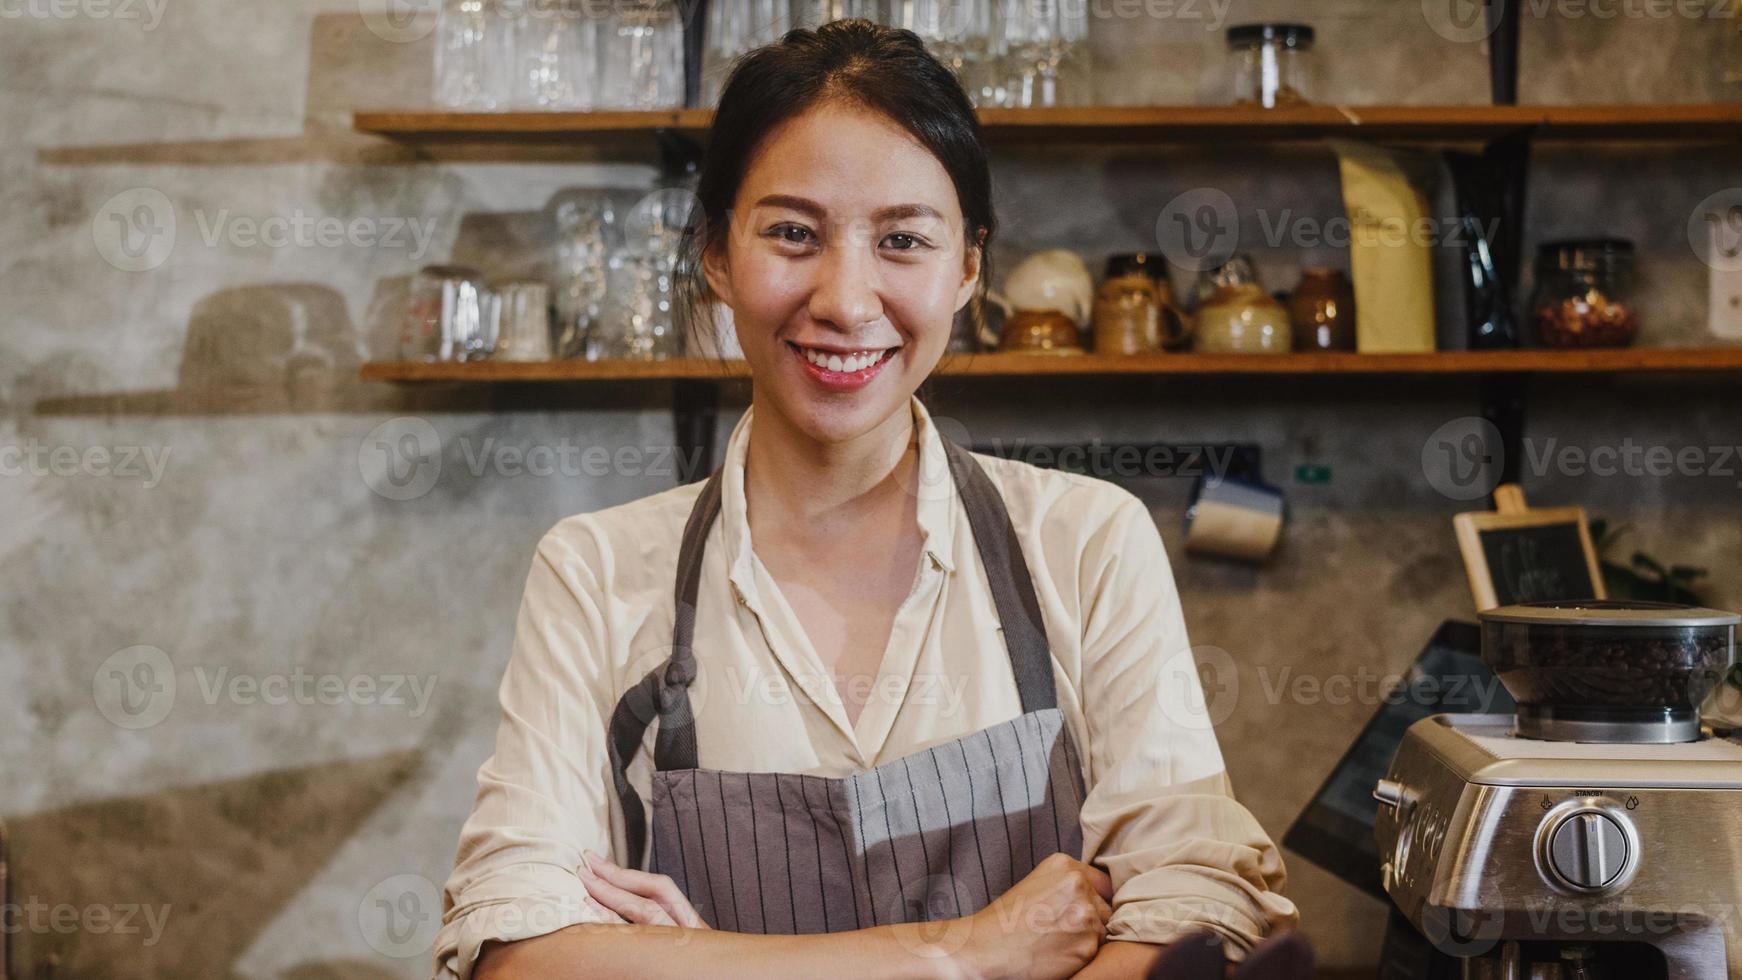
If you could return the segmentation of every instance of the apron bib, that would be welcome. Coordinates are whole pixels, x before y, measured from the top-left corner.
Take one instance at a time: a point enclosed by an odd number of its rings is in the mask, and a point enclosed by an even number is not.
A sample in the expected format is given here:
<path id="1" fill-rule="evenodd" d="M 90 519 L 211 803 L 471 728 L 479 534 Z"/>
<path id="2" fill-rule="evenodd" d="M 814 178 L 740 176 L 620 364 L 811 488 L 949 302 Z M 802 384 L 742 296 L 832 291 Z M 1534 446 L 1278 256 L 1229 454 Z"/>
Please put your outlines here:
<path id="1" fill-rule="evenodd" d="M 962 917 L 984 908 L 1053 852 L 1081 857 L 1080 809 L 1084 792 L 1079 755 L 1059 709 L 1038 599 L 1001 495 L 970 453 L 946 438 L 942 441 L 992 592 L 1024 713 L 1014 719 L 838 779 L 798 774 L 725 772 L 700 768 L 687 688 L 696 671 L 693 638 L 704 540 L 720 506 L 720 471 L 709 478 L 686 524 L 678 561 L 672 657 L 629 691 L 613 711 L 609 743 L 614 782 L 622 806 L 630 860 L 638 862 L 646 844 L 646 814 L 624 771 L 653 719 L 658 718 L 652 780 L 650 870 L 671 877 L 709 926 L 726 931 L 793 934 L 827 932 Z"/>

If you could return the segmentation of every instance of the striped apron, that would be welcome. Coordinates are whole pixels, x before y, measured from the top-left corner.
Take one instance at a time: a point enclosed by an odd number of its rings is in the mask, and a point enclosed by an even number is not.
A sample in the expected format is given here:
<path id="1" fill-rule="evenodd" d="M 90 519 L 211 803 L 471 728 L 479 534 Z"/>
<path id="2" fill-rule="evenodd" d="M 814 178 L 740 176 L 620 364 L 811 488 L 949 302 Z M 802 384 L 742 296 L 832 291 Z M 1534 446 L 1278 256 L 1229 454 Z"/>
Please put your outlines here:
<path id="1" fill-rule="evenodd" d="M 678 560 L 673 655 L 627 693 L 612 712 L 610 751 L 631 860 L 639 862 L 646 842 L 646 814 L 624 770 L 656 717 L 649 869 L 670 876 L 710 927 L 738 932 L 800 934 L 955 918 L 983 909 L 1053 852 L 1081 857 L 1080 807 L 1084 791 L 1080 759 L 1057 703 L 1049 649 L 1031 578 L 1001 496 L 972 454 L 945 438 L 946 453 L 988 578 L 1024 713 L 1011 720 L 839 779 L 799 774 L 726 772 L 700 768 L 687 688 L 698 669 L 692 645 L 704 539 L 719 509 L 721 476 L 717 470 L 702 491 L 686 525 Z"/>

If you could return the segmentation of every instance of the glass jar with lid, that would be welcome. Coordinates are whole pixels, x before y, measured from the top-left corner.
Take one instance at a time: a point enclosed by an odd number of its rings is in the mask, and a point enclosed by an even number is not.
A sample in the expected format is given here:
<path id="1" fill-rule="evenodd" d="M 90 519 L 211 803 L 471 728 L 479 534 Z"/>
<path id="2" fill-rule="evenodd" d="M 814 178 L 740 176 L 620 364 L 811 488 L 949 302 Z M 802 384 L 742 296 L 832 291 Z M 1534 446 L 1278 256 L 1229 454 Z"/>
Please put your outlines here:
<path id="1" fill-rule="evenodd" d="M 1310 26 L 1294 23 L 1255 23 L 1230 27 L 1225 35 L 1233 65 L 1233 100 L 1235 104 L 1257 105 L 1267 108 L 1304 104 L 1309 100 L 1309 59 L 1315 32 Z"/>
<path id="2" fill-rule="evenodd" d="M 1619 239 L 1592 239 L 1545 242 L 1539 245 L 1535 268 L 1536 281 L 1531 306 L 1538 344 L 1545 347 L 1617 347 L 1630 345 L 1637 335 L 1639 323 L 1633 300 L 1634 280 L 1634 247 L 1630 241 Z"/>
<path id="3" fill-rule="evenodd" d="M 1288 353 L 1292 346 L 1291 321 L 1287 309 L 1261 286 L 1249 255 L 1237 254 L 1221 267 L 1201 273 L 1198 289 L 1200 305 L 1196 315 L 1196 348 L 1200 351 L 1216 353 Z"/>

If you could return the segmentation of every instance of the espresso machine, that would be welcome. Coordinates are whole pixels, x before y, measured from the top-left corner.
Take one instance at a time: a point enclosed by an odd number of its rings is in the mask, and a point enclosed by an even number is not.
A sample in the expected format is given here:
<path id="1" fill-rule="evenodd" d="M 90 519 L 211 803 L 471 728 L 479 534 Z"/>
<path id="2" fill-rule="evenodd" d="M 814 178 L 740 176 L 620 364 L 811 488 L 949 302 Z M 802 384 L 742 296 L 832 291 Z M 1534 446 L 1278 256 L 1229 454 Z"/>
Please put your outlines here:
<path id="1" fill-rule="evenodd" d="M 1440 952 L 1459 958 L 1465 980 L 1742 980 L 1742 731 L 1700 719 L 1700 707 L 1734 665 L 1736 614 L 1673 604 L 1587 600 L 1501 607 L 1480 614 L 1483 658 L 1517 703 L 1516 714 L 1436 714 L 1411 724 L 1374 796 L 1380 802 L 1375 827 L 1384 889 L 1404 917 Z"/>

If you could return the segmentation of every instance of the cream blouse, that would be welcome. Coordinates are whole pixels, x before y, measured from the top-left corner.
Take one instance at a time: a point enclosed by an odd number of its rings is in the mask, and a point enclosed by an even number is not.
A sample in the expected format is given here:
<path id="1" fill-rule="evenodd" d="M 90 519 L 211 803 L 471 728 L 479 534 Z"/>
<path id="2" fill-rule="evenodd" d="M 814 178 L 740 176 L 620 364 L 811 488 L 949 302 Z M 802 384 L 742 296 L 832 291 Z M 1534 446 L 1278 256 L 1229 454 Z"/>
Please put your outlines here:
<path id="1" fill-rule="evenodd" d="M 1280 853 L 1252 815 L 1235 800 L 1205 705 L 1167 556 L 1150 514 L 1136 496 L 1106 481 L 978 454 L 1006 504 L 1032 575 L 1053 656 L 1058 700 L 1085 764 L 1084 858 L 1107 870 L 1116 889 L 1108 939 L 1166 943 L 1193 926 L 1221 933 L 1237 957 L 1270 930 L 1297 922 Z M 522 940 L 583 922 L 621 921 L 589 898 L 575 871 L 587 847 L 629 864 L 606 746 L 607 722 L 620 696 L 670 654 L 676 561 L 682 532 L 702 482 L 560 521 L 540 541 L 531 566 L 500 694 L 502 713 L 494 755 L 479 769 L 476 804 L 461 833 L 436 944 L 436 976 L 466 979 L 484 942 Z M 855 725 L 800 621 L 752 547 L 743 471 L 753 412 L 743 414 L 725 448 L 721 511 L 706 540 L 695 631 L 699 675 L 691 686 L 700 766 L 733 771 L 781 771 L 840 777 L 1015 718 L 1021 707 L 988 584 L 932 418 L 916 397 L 911 404 L 920 444 L 917 515 L 924 551 L 911 592 L 899 608 L 878 676 L 863 679 L 869 695 Z M 643 801 L 650 800 L 652 725 L 627 774 Z"/>

